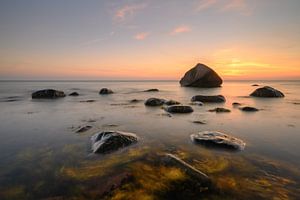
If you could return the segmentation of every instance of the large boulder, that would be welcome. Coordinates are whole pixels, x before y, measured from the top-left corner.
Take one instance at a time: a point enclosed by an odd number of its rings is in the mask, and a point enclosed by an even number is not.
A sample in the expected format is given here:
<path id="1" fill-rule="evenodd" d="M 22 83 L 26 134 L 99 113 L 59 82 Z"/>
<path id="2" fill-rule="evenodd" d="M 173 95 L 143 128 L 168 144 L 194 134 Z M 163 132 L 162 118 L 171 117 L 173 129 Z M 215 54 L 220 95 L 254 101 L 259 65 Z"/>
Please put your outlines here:
<path id="1" fill-rule="evenodd" d="M 280 91 L 268 86 L 267 86 L 260 88 L 256 89 L 253 93 L 250 94 L 250 96 L 259 97 L 264 97 L 268 98 L 275 97 L 276 98 L 280 97 L 284 97 L 284 94 Z"/>
<path id="2" fill-rule="evenodd" d="M 191 100 L 193 102 L 201 102 L 216 103 L 221 103 L 226 101 L 224 96 L 220 95 L 207 96 L 201 95 L 195 95 L 197 96 L 193 96 Z"/>
<path id="3" fill-rule="evenodd" d="M 135 134 L 126 132 L 116 131 L 103 131 L 105 132 L 96 133 L 96 134 L 92 136 L 91 141 L 92 139 L 92 149 L 94 153 L 108 153 L 130 145 L 137 142 L 137 137 Z"/>
<path id="4" fill-rule="evenodd" d="M 154 98 L 150 98 L 146 100 L 144 104 L 147 106 L 159 106 L 163 105 L 166 101 L 164 99 Z"/>
<path id="5" fill-rule="evenodd" d="M 175 105 L 171 105 L 173 106 L 169 106 L 165 108 L 166 111 L 170 113 L 189 113 L 193 112 L 193 108 L 191 106 Z"/>
<path id="6" fill-rule="evenodd" d="M 227 134 L 216 131 L 203 131 L 198 133 L 190 135 L 190 137 L 193 142 L 202 144 L 206 146 L 212 147 L 223 148 L 231 150 L 242 150 L 244 149 L 246 144 L 241 140 Z"/>
<path id="7" fill-rule="evenodd" d="M 45 90 L 40 90 L 33 93 L 32 94 L 32 98 L 35 99 L 43 98 L 48 99 L 52 99 L 57 98 L 64 97 L 66 96 L 64 92 L 62 91 L 60 91 L 52 89 L 43 89 Z"/>
<path id="8" fill-rule="evenodd" d="M 192 87 L 202 87 L 206 88 L 213 87 L 220 87 L 222 83 L 223 82 L 221 78 L 214 70 L 207 66 L 203 64 L 198 63 L 197 65 L 185 73 L 184 77 L 180 80 L 180 82 L 181 86 Z"/>

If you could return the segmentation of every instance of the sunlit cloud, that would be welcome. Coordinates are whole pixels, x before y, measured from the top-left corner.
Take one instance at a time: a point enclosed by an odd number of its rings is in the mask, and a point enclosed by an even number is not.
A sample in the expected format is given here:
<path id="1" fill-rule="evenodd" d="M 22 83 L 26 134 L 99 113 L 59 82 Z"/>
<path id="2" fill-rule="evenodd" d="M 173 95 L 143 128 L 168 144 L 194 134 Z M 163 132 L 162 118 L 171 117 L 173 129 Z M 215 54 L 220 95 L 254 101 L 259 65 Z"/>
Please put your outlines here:
<path id="1" fill-rule="evenodd" d="M 178 35 L 176 34 L 191 32 L 192 29 L 188 26 L 186 25 L 182 25 L 180 26 L 179 26 L 173 29 L 170 33 L 172 35 Z"/>
<path id="2" fill-rule="evenodd" d="M 217 3 L 217 0 L 202 0 L 196 3 L 199 5 L 196 5 L 196 11 L 201 11 L 209 8 L 213 6 Z"/>
<path id="3" fill-rule="evenodd" d="M 146 6 L 146 4 L 135 4 L 131 5 L 126 5 L 120 8 L 115 12 L 114 19 L 118 21 L 124 21 L 128 16 L 132 16 L 133 15 L 138 11 L 144 9 Z"/>
<path id="4" fill-rule="evenodd" d="M 149 35 L 151 33 L 147 32 L 139 32 L 141 33 L 137 33 L 134 37 L 134 39 L 138 40 L 142 40 L 146 39 Z"/>

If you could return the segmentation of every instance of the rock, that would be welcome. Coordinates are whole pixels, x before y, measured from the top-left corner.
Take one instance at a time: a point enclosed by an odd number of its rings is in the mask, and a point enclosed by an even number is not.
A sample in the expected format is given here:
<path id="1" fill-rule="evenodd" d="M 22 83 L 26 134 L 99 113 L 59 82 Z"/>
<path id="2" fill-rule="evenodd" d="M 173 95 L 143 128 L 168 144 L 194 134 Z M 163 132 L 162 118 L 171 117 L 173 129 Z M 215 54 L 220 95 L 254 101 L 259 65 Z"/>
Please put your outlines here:
<path id="1" fill-rule="evenodd" d="M 217 108 L 209 110 L 209 112 L 223 113 L 226 112 L 231 112 L 231 110 L 224 108 L 217 107 Z"/>
<path id="2" fill-rule="evenodd" d="M 137 103 L 143 101 L 138 99 L 133 99 L 129 101 L 131 102 L 129 103 Z"/>
<path id="3" fill-rule="evenodd" d="M 220 95 L 207 96 L 201 95 L 195 95 L 197 96 L 193 96 L 191 100 L 193 102 L 198 101 L 202 102 L 217 103 L 225 102 L 226 101 L 224 96 Z"/>
<path id="4" fill-rule="evenodd" d="M 260 85 L 256 84 L 253 84 L 254 85 L 251 85 L 255 87 Z"/>
<path id="5" fill-rule="evenodd" d="M 143 92 L 159 92 L 159 89 L 154 88 L 154 89 L 143 90 L 145 91 Z"/>
<path id="6" fill-rule="evenodd" d="M 180 81 L 181 86 L 192 87 L 220 87 L 223 81 L 222 80 L 220 76 L 213 70 L 207 66 L 203 64 L 198 63 L 195 67 L 186 72 L 184 76 Z"/>
<path id="7" fill-rule="evenodd" d="M 169 100 L 164 103 L 169 106 L 172 105 L 176 105 L 180 104 L 180 102 L 173 100 Z"/>
<path id="8" fill-rule="evenodd" d="M 206 124 L 206 122 L 198 120 L 194 120 L 196 121 L 192 121 L 193 123 L 198 124 Z"/>
<path id="9" fill-rule="evenodd" d="M 110 89 L 106 88 L 102 88 L 99 93 L 99 94 L 104 95 L 111 94 L 114 92 Z"/>
<path id="10" fill-rule="evenodd" d="M 79 101 L 83 103 L 85 102 L 90 103 L 95 102 L 95 100 L 94 100 L 82 100 L 84 101 Z"/>
<path id="11" fill-rule="evenodd" d="M 82 133 L 87 131 L 91 129 L 93 127 L 89 125 L 85 125 L 87 126 L 80 127 L 76 132 L 77 133 Z"/>
<path id="12" fill-rule="evenodd" d="M 190 165 L 182 160 L 176 156 L 172 154 L 166 154 L 162 159 L 164 164 L 169 166 L 176 167 L 180 169 L 186 173 L 188 175 L 198 180 L 198 182 L 202 185 L 210 186 L 211 184 L 212 183 L 210 178 L 204 173 Z"/>
<path id="13" fill-rule="evenodd" d="M 172 113 L 189 113 L 193 112 L 193 110 L 191 106 L 174 105 L 173 105 L 171 106 L 169 106 L 165 108 L 166 111 Z"/>
<path id="14" fill-rule="evenodd" d="M 203 131 L 198 133 L 190 135 L 190 137 L 193 142 L 202 144 L 206 146 L 213 147 L 223 148 L 231 150 L 242 150 L 244 149 L 246 144 L 243 141 L 232 136 L 227 135 L 227 134 L 216 131 Z"/>
<path id="15" fill-rule="evenodd" d="M 75 92 L 71 92 L 73 93 L 69 94 L 69 96 L 79 96 L 79 93 Z"/>
<path id="16" fill-rule="evenodd" d="M 267 86 L 260 88 L 256 89 L 253 93 L 250 94 L 250 96 L 259 97 L 271 98 L 272 97 L 284 97 L 284 94 L 281 92 L 280 91 L 268 86 Z"/>
<path id="17" fill-rule="evenodd" d="M 35 99 L 43 98 L 48 99 L 52 99 L 57 98 L 64 97 L 66 96 L 64 92 L 62 91 L 60 91 L 52 89 L 43 89 L 45 90 L 40 90 L 33 93 L 32 94 L 32 98 Z"/>
<path id="18" fill-rule="evenodd" d="M 203 106 L 204 104 L 202 102 L 198 101 L 193 101 L 195 102 L 191 102 L 190 105 L 192 105 Z"/>
<path id="19" fill-rule="evenodd" d="M 234 102 L 233 101 L 232 106 L 240 106 L 241 104 L 242 103 Z"/>
<path id="20" fill-rule="evenodd" d="M 252 112 L 259 111 L 259 109 L 253 107 L 247 106 L 240 108 L 240 110 L 248 112 Z"/>
<path id="21" fill-rule="evenodd" d="M 144 104 L 147 106 L 160 106 L 164 104 L 165 102 L 165 100 L 164 99 L 154 98 L 150 98 L 146 100 Z"/>
<path id="22" fill-rule="evenodd" d="M 116 131 L 103 131 L 105 132 L 96 133 L 96 134 L 92 136 L 91 141 L 92 139 L 92 149 L 94 153 L 108 153 L 130 145 L 137 142 L 137 137 L 135 134 L 126 132 Z"/>

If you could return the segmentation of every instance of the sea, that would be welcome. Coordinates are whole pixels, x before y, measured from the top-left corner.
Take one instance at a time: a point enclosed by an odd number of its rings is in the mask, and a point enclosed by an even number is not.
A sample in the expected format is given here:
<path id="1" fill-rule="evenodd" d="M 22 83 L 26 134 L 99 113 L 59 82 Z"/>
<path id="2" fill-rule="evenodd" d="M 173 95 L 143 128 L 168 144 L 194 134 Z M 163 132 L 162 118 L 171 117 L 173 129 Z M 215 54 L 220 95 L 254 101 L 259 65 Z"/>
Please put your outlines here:
<path id="1" fill-rule="evenodd" d="M 214 88 L 201 88 L 181 87 L 178 81 L 0 81 L 0 199 L 176 199 L 300 199 L 300 81 L 257 81 L 224 81 L 222 87 Z M 91 150 L 91 135 L 108 130 L 135 133 L 138 138 L 138 143 L 107 154 L 94 154 Z M 189 135 L 203 131 L 219 131 L 243 140 L 246 144 L 245 149 L 240 151 L 228 151 L 193 143 Z M 197 190 L 189 185 L 189 179 L 183 170 L 175 167 L 163 166 L 159 161 L 161 156 L 168 153 L 174 155 L 211 178 L 215 189 L 206 191 Z M 145 100 L 152 97 L 174 100 L 193 107 L 194 112 L 186 114 L 168 114 L 163 107 L 148 107 L 144 105 Z M 285 93 L 285 98 L 255 98 L 248 95 L 261 86 L 271 86 Z M 43 89 L 57 89 L 65 92 L 66 97 L 54 99 L 31 99 L 31 93 Z M 226 103 L 204 103 L 204 105 L 191 105 L 191 98 L 195 95 L 223 95 L 226 99 Z M 257 108 L 259 112 L 245 112 L 231 104 L 237 102 L 244 106 L 251 106 Z M 115 93 L 108 95 L 99 95 L 100 88 L 111 88 Z M 227 108 L 232 111 L 227 113 L 208 112 L 217 107 Z M 158 88 L 160 92 L 145 92 L 146 89 Z M 90 126 L 89 130 L 78 133 L 79 128 Z M 77 92 L 80 96 L 67 96 L 73 92 Z M 132 99 L 140 100 L 133 104 Z"/>

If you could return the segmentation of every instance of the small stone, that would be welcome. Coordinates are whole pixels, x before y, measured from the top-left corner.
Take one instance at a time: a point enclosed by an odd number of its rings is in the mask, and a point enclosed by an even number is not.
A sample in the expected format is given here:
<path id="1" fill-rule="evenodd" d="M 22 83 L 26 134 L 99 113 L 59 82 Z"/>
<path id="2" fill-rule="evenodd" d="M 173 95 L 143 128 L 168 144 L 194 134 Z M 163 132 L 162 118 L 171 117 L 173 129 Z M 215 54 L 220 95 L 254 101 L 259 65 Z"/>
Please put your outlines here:
<path id="1" fill-rule="evenodd" d="M 73 92 L 68 95 L 70 96 L 79 96 L 79 93 L 75 92 Z"/>
<path id="2" fill-rule="evenodd" d="M 48 99 L 52 99 L 64 97 L 66 96 L 64 92 L 62 91 L 60 91 L 52 89 L 43 89 L 45 90 L 40 90 L 33 93 L 32 94 L 32 99 L 41 99 L 39 98 Z"/>
<path id="3" fill-rule="evenodd" d="M 173 100 L 169 100 L 164 103 L 169 106 L 172 105 L 176 105 L 180 104 L 180 102 Z"/>
<path id="4" fill-rule="evenodd" d="M 114 92 L 110 89 L 106 88 L 102 88 L 99 93 L 99 94 L 104 95 L 111 94 Z"/>
<path id="5" fill-rule="evenodd" d="M 191 100 L 193 102 L 198 101 L 202 102 L 217 103 L 221 103 L 226 101 L 224 96 L 222 95 L 205 96 L 203 95 L 195 95 L 197 96 L 193 96 Z"/>
<path id="6" fill-rule="evenodd" d="M 255 112 L 260 110 L 258 109 L 253 107 L 247 106 L 240 108 L 240 110 L 248 112 Z"/>
<path id="7" fill-rule="evenodd" d="M 154 89 L 143 90 L 145 91 L 143 92 L 159 92 L 159 89 L 154 88 Z"/>
<path id="8" fill-rule="evenodd" d="M 225 108 L 221 108 L 217 107 L 219 108 L 212 109 L 208 111 L 211 112 L 222 113 L 227 112 L 231 112 L 231 110 Z"/>
<path id="9" fill-rule="evenodd" d="M 147 106 L 162 106 L 165 102 L 165 100 L 164 99 L 154 98 L 150 98 L 146 100 L 144 104 Z"/>
<path id="10" fill-rule="evenodd" d="M 165 108 L 166 111 L 172 113 L 189 113 L 193 112 L 193 111 L 192 107 L 188 106 L 174 105 L 173 106 L 169 106 Z"/>
<path id="11" fill-rule="evenodd" d="M 239 106 L 243 104 L 237 102 L 233 102 L 232 105 L 233 106 Z"/>
<path id="12" fill-rule="evenodd" d="M 257 89 L 252 93 L 249 95 L 255 97 L 274 98 L 277 98 L 284 97 L 284 94 L 280 91 L 268 86 L 267 86 L 260 88 Z"/>

